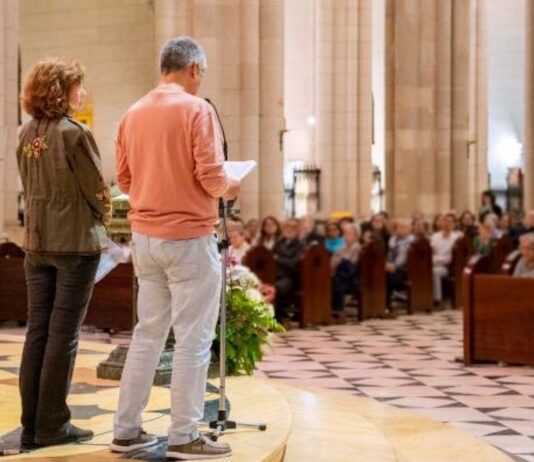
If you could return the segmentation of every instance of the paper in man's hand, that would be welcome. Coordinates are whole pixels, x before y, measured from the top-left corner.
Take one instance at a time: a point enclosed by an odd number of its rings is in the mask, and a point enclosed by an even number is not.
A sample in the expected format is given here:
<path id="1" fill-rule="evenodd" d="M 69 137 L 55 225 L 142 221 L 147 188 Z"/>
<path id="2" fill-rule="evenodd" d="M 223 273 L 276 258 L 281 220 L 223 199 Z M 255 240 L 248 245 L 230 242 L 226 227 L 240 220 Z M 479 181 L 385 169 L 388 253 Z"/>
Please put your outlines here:
<path id="1" fill-rule="evenodd" d="M 240 181 L 246 177 L 257 165 L 256 161 L 251 160 L 247 161 L 224 161 L 224 169 L 227 176 L 233 180 Z"/>

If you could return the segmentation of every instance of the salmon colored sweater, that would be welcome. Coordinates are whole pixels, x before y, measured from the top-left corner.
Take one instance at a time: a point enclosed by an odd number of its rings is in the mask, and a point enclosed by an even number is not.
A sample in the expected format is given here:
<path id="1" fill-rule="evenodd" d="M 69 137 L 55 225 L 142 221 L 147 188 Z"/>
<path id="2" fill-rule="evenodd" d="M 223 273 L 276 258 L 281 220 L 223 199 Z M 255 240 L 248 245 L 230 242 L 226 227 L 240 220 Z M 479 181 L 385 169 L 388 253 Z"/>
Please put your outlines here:
<path id="1" fill-rule="evenodd" d="M 152 237 L 173 240 L 190 239 L 208 235 L 213 232 L 218 218 L 217 199 L 227 191 L 229 183 L 223 169 L 224 156 L 220 131 L 215 114 L 211 106 L 202 98 L 188 94 L 179 84 L 161 84 L 138 101 L 128 110 L 120 125 L 116 142 L 117 164 L 117 176 L 120 189 L 129 194 L 131 209 L 129 215 L 133 231 Z"/>

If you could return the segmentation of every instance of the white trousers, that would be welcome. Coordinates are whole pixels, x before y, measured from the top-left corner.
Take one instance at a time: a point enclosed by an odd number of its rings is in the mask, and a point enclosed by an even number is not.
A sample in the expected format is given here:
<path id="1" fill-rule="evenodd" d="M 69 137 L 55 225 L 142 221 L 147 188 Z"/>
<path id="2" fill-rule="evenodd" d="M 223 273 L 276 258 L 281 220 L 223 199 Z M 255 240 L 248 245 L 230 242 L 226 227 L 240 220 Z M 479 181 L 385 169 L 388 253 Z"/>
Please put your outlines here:
<path id="1" fill-rule="evenodd" d="M 433 297 L 434 301 L 438 301 L 441 302 L 443 297 L 442 296 L 442 279 L 448 275 L 449 271 L 447 267 L 443 266 L 433 266 Z"/>
<path id="2" fill-rule="evenodd" d="M 141 415 L 148 401 L 157 365 L 171 327 L 176 338 L 171 385 L 171 425 L 169 429 L 169 445 L 186 444 L 198 437 L 197 423 L 203 416 L 205 390 L 212 343 L 218 316 L 221 275 L 220 261 L 215 237 L 211 236 L 187 240 L 169 241 L 134 233 L 132 237 L 132 257 L 139 284 L 138 306 L 138 322 L 135 328 L 121 380 L 118 410 L 114 419 L 114 437 L 120 439 L 130 439 L 137 436 L 142 424 Z"/>

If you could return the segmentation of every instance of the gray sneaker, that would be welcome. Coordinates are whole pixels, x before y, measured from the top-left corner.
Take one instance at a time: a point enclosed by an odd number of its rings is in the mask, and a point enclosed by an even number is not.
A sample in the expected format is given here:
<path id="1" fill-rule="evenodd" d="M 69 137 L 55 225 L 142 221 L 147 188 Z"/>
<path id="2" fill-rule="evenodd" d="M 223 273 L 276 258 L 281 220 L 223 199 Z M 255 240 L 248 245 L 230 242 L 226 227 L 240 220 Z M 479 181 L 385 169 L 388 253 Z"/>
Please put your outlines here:
<path id="1" fill-rule="evenodd" d="M 140 430 L 138 436 L 134 438 L 130 439 L 121 439 L 115 438 L 112 442 L 109 447 L 111 451 L 123 453 L 128 452 L 155 445 L 158 441 L 156 437 L 148 434 L 142 430 Z"/>
<path id="2" fill-rule="evenodd" d="M 194 460 L 209 459 L 227 457 L 232 454 L 231 448 L 227 443 L 215 442 L 212 441 L 202 434 L 199 438 L 189 443 L 180 445 L 169 445 L 166 452 L 166 457 L 169 458 L 183 460 Z"/>

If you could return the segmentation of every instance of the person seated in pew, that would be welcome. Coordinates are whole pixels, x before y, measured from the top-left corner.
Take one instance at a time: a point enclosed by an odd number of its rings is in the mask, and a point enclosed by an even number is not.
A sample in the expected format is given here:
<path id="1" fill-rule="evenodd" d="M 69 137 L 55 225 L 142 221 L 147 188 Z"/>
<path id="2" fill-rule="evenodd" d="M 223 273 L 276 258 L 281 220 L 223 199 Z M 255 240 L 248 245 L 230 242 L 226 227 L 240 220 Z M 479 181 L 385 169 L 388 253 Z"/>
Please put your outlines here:
<path id="1" fill-rule="evenodd" d="M 344 308 L 344 299 L 347 294 L 356 292 L 358 288 L 357 275 L 357 266 L 361 248 L 359 241 L 359 234 L 358 227 L 352 223 L 346 223 L 343 227 L 343 235 L 344 243 L 342 247 L 335 252 L 331 259 L 332 279 L 332 308 L 334 312 L 341 312 Z"/>
<path id="2" fill-rule="evenodd" d="M 427 238 L 430 233 L 430 226 L 428 222 L 426 222 L 422 214 L 418 213 L 414 213 L 412 217 L 412 234 L 417 238 Z"/>
<path id="3" fill-rule="evenodd" d="M 387 227 L 387 214 L 383 211 L 372 216 L 371 221 L 362 223 L 361 227 L 362 233 L 361 241 L 363 244 L 368 243 L 373 241 L 380 242 L 384 245 L 384 249 L 387 249 L 388 243 L 389 243 L 390 233 Z"/>
<path id="4" fill-rule="evenodd" d="M 524 234 L 524 235 L 520 237 L 520 243 L 519 250 L 520 248 L 521 258 L 514 269 L 513 277 L 528 278 L 534 278 L 534 232 Z"/>
<path id="5" fill-rule="evenodd" d="M 267 216 L 262 220 L 258 242 L 258 244 L 268 249 L 268 250 L 272 250 L 277 241 L 281 238 L 281 227 L 279 221 L 275 217 L 271 216 Z"/>
<path id="6" fill-rule="evenodd" d="M 529 210 L 525 215 L 524 219 L 513 225 L 510 231 L 510 236 L 513 242 L 514 248 L 518 248 L 519 244 L 519 240 L 521 236 L 525 234 L 534 232 L 534 210 Z"/>
<path id="7" fill-rule="evenodd" d="M 316 228 L 317 228 L 315 220 L 309 216 L 303 216 L 299 221 L 299 236 L 302 241 L 307 245 L 317 242 L 323 243 L 324 239 L 324 236 L 318 233 Z"/>
<path id="8" fill-rule="evenodd" d="M 476 224 L 476 218 L 474 214 L 468 210 L 464 210 L 460 216 L 459 221 L 459 230 L 466 236 L 470 238 L 474 241 L 475 238 L 478 234 L 478 228 Z"/>
<path id="9" fill-rule="evenodd" d="M 491 243 L 503 236 L 503 231 L 498 228 L 499 218 L 494 214 L 487 214 L 484 219 L 483 223 L 479 227 L 479 233 L 474 240 L 474 246 L 477 253 L 484 256 L 489 256 L 491 249 Z"/>
<path id="10" fill-rule="evenodd" d="M 494 192 L 487 190 L 481 193 L 481 207 L 479 213 L 479 221 L 482 223 L 484 220 L 486 215 L 491 213 L 497 215 L 497 218 L 501 216 L 503 212 L 501 207 L 496 203 L 496 198 Z"/>
<path id="11" fill-rule="evenodd" d="M 333 254 L 344 246 L 345 242 L 342 236 L 342 231 L 340 225 L 336 222 L 332 221 L 327 224 L 326 237 L 324 241 L 325 247 L 329 252 Z"/>
<path id="12" fill-rule="evenodd" d="M 514 224 L 514 218 L 511 213 L 506 212 L 501 215 L 498 220 L 498 229 L 502 231 L 503 234 L 507 234 L 509 235 Z"/>
<path id="13" fill-rule="evenodd" d="M 299 261 L 305 249 L 305 244 L 299 237 L 299 232 L 300 224 L 298 219 L 288 219 L 283 222 L 282 229 L 282 238 L 274 245 L 273 252 L 277 263 L 275 288 L 276 290 L 276 316 L 279 321 L 291 317 L 296 313 L 292 312 L 294 298 L 293 295 L 298 285 L 298 279 Z"/>
<path id="14" fill-rule="evenodd" d="M 246 240 L 251 246 L 256 244 L 258 240 L 259 236 L 259 221 L 256 219 L 251 219 L 246 222 L 245 227 L 245 236 Z"/>
<path id="15" fill-rule="evenodd" d="M 234 222 L 229 225 L 228 230 L 228 237 L 230 245 L 228 253 L 230 260 L 234 265 L 241 264 L 243 258 L 250 248 L 250 244 L 246 241 L 246 235 L 245 226 L 240 222 Z"/>
<path id="16" fill-rule="evenodd" d="M 432 229 L 433 233 L 437 233 L 442 231 L 443 227 L 443 222 L 445 218 L 445 214 L 439 213 L 434 217 L 434 219 L 432 225 Z"/>
<path id="17" fill-rule="evenodd" d="M 430 241 L 433 252 L 432 265 L 433 263 L 433 296 L 435 305 L 440 306 L 442 302 L 442 279 L 449 275 L 449 266 L 452 260 L 452 249 L 456 240 L 463 235 L 462 233 L 454 230 L 455 228 L 456 217 L 450 213 L 446 213 L 440 221 L 441 231 L 435 232 L 432 236 Z"/>
<path id="18" fill-rule="evenodd" d="M 407 272 L 406 268 L 408 252 L 410 246 L 416 237 L 411 233 L 411 223 L 409 219 L 402 218 L 395 221 L 393 230 L 394 234 L 390 239 L 386 265 L 385 265 L 387 281 L 387 306 L 391 308 L 391 304 L 394 291 L 404 291 L 407 278 Z"/>

